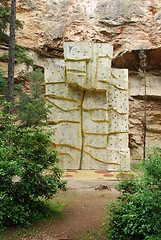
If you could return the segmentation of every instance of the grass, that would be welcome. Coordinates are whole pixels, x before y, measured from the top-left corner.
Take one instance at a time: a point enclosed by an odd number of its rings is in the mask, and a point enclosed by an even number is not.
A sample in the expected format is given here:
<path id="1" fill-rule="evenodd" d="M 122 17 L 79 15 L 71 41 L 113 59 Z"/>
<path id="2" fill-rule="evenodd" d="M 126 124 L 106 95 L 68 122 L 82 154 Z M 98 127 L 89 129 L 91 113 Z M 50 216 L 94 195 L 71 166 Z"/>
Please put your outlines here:
<path id="1" fill-rule="evenodd" d="M 62 203 L 57 202 L 53 201 L 51 201 L 51 200 L 47 202 L 47 206 L 50 210 L 52 214 L 51 216 L 56 220 L 59 220 L 63 215 L 63 210 L 64 204 Z"/>
<path id="2" fill-rule="evenodd" d="M 131 170 L 135 173 L 140 177 L 142 177 L 144 173 L 143 174 L 142 165 L 142 159 L 138 159 L 136 160 L 132 160 L 131 165 Z"/>
<path id="3" fill-rule="evenodd" d="M 97 229 L 92 229 L 81 235 L 76 239 L 78 240 L 91 240 L 89 239 L 94 240 L 107 240 L 107 228 L 103 225 L 101 226 L 96 230 Z"/>
<path id="4" fill-rule="evenodd" d="M 140 159 L 138 162 L 131 163 L 131 170 L 135 172 L 136 172 L 141 170 L 141 167 L 142 163 L 140 163 Z"/>
<path id="5" fill-rule="evenodd" d="M 50 220 L 51 221 L 57 221 L 62 218 L 63 214 L 64 214 L 63 212 L 64 204 L 62 203 L 56 202 L 53 200 L 48 200 L 46 204 L 48 208 L 51 212 L 51 214 L 50 218 L 46 219 L 44 219 L 36 223 L 31 225 L 31 226 L 27 228 L 15 227 L 11 227 L 9 228 L 5 231 L 0 233 L 0 240 L 19 240 L 28 236 L 32 234 L 37 235 L 39 231 L 39 227 L 38 226 L 42 224 L 42 225 L 46 224 L 46 222 Z"/>

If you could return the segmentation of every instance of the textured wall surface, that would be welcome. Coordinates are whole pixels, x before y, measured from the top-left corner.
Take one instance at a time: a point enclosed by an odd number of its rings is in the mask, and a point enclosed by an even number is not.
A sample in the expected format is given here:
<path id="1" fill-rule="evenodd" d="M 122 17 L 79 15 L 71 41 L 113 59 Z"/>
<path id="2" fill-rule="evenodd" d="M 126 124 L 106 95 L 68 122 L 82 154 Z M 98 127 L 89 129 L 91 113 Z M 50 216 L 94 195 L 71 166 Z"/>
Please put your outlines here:
<path id="1" fill-rule="evenodd" d="M 46 96 L 48 104 L 52 106 L 51 112 L 48 116 L 48 121 L 53 132 L 52 140 L 58 151 L 61 156 L 61 167 L 68 169 L 105 169 L 114 171 L 125 170 L 129 170 L 130 156 L 128 145 L 128 71 L 125 69 L 112 69 L 111 64 L 113 49 L 111 45 L 86 42 L 68 42 L 64 44 L 65 66 L 54 66 L 45 68 Z"/>

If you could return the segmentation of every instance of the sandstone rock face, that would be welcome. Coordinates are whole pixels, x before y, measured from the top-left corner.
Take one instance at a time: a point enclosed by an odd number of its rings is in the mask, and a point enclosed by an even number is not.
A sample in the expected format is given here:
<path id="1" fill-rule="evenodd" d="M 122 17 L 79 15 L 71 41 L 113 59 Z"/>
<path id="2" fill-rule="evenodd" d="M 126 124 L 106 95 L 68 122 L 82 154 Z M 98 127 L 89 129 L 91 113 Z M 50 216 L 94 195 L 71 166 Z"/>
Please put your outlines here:
<path id="1" fill-rule="evenodd" d="M 48 116 L 48 121 L 53 132 L 52 140 L 58 151 L 61 157 L 60 163 L 62 168 L 69 169 L 106 169 L 110 171 L 118 171 L 122 170 L 127 171 L 130 169 L 130 152 L 128 146 L 128 73 L 127 69 L 111 69 L 111 62 L 113 53 L 113 49 L 111 45 L 86 42 L 66 42 L 64 45 L 65 67 L 59 66 L 54 66 L 45 68 L 46 96 L 47 101 L 52 107 Z"/>
<path id="2" fill-rule="evenodd" d="M 160 23 L 161 19 L 161 0 L 136 0 L 132 1 L 128 0 L 59 0 L 24 0 L 20 1 L 17 1 L 17 17 L 24 22 L 24 28 L 21 32 L 17 34 L 17 40 L 19 44 L 31 48 L 49 55 L 63 55 L 63 41 L 83 41 L 87 40 L 92 41 L 113 43 L 115 51 L 115 56 L 135 50 L 144 49 L 155 49 L 160 46 L 161 31 L 161 27 Z"/>
<path id="3" fill-rule="evenodd" d="M 160 131 L 161 129 L 161 120 L 160 116 L 161 108 L 161 49 L 161 0 L 83 0 L 17 0 L 17 16 L 24 24 L 23 30 L 17 32 L 16 37 L 17 43 L 23 47 L 27 48 L 30 55 L 35 61 L 35 65 L 42 67 L 56 65 L 63 65 L 63 43 L 70 41 L 87 41 L 99 43 L 109 43 L 113 45 L 114 49 L 114 57 L 112 63 L 112 68 L 129 68 L 129 88 L 130 110 L 129 118 L 130 126 L 130 140 L 129 145 L 131 149 L 131 158 L 141 158 L 143 150 L 144 130 L 143 132 L 144 120 L 144 95 L 145 79 L 147 86 L 147 145 L 155 143 L 161 145 Z M 140 73 L 142 68 L 140 54 L 142 49 L 146 57 L 144 69 L 144 79 Z M 2 63 L 5 69 L 7 63 Z M 25 75 L 27 77 L 27 66 Z M 0 56 L 1 54 L 1 46 L 0 48 Z M 6 51 L 3 48 L 2 52 Z"/>

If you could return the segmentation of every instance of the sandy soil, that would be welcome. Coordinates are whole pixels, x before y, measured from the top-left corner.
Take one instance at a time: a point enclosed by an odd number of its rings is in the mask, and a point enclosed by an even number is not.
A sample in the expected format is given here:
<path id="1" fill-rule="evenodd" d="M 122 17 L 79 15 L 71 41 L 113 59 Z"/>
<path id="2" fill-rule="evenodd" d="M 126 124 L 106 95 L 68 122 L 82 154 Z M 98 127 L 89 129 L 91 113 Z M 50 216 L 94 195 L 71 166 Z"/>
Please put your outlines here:
<path id="1" fill-rule="evenodd" d="M 32 225 L 25 235 L 21 233 L 15 235 L 14 231 L 8 231 L 3 238 L 3 240 L 15 239 L 17 240 L 21 239 L 22 240 L 71 240 L 82 239 L 81 235 L 93 229 L 97 230 L 102 223 L 103 223 L 106 212 L 104 208 L 109 200 L 115 199 L 118 194 L 114 187 L 117 183 L 115 181 L 111 181 L 85 180 L 80 181 L 76 180 L 70 180 L 68 183 L 68 192 L 59 192 L 54 200 L 64 204 L 64 213 L 61 219 L 57 220 L 51 219 L 45 220 L 36 224 Z M 95 190 L 100 185 L 106 187 L 101 187 Z"/>

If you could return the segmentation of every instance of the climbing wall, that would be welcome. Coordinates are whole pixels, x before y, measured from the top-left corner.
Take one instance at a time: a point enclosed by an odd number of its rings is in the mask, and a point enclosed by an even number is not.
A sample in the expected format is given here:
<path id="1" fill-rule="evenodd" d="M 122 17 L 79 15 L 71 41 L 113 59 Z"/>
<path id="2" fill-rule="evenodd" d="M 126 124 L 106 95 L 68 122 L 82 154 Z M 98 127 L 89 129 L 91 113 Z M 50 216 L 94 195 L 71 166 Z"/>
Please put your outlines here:
<path id="1" fill-rule="evenodd" d="M 46 97 L 47 103 L 50 107 L 50 112 L 48 115 L 48 122 L 50 126 L 50 131 L 52 131 L 52 140 L 54 145 L 58 150 L 60 161 L 60 166 L 65 169 L 105 169 L 111 171 L 117 171 L 122 170 L 127 172 L 130 168 L 130 154 L 128 146 L 128 71 L 125 69 L 112 69 L 111 64 L 113 49 L 111 45 L 86 42 L 65 42 L 64 48 L 65 67 L 59 66 L 54 66 L 46 67 L 45 72 Z"/>

